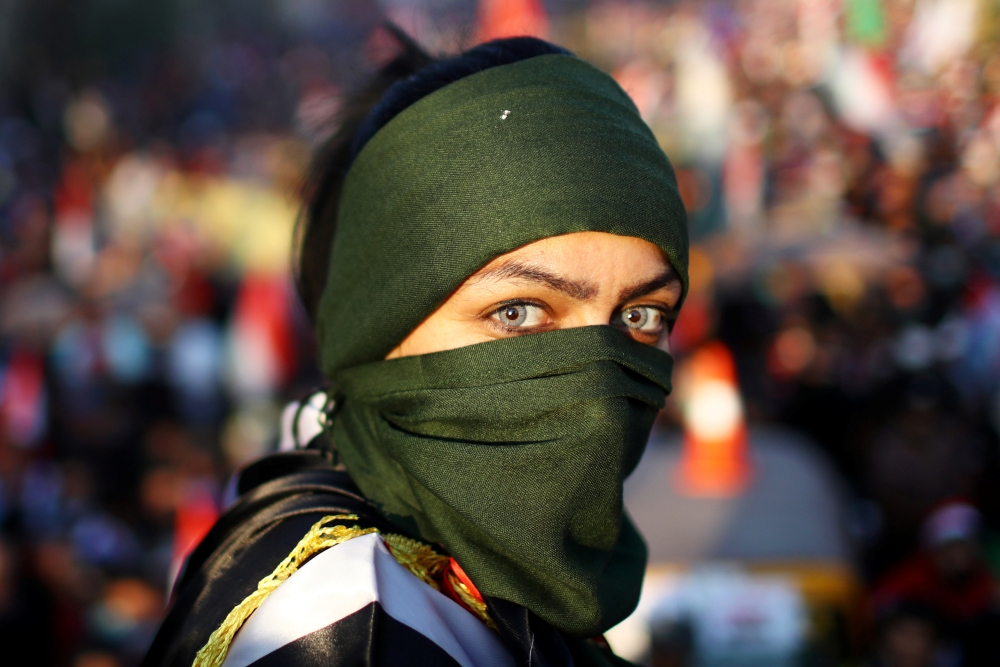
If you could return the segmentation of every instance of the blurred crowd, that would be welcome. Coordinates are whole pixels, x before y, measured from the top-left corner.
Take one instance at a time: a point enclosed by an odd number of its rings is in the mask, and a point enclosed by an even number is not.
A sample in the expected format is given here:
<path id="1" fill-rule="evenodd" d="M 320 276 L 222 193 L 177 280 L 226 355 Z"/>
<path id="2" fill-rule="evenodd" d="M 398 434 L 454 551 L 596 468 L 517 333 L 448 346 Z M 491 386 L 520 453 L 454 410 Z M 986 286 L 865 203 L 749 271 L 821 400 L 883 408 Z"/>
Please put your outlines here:
<path id="1" fill-rule="evenodd" d="M 299 183 L 312 148 L 325 137 L 343 95 L 383 56 L 387 40 L 375 27 L 387 15 L 433 49 L 454 49 L 486 34 L 471 0 L 398 0 L 370 3 L 301 0 L 192 3 L 175 0 L 116 2 L 9 1 L 0 13 L 0 179 L 0 635 L 40 666 L 127 667 L 137 663 L 161 616 L 172 571 L 226 503 L 230 473 L 274 446 L 282 404 L 319 383 L 309 328 L 290 287 L 289 259 Z M 1000 568 L 1000 5 L 990 0 L 754 0 L 647 2 L 544 2 L 549 17 L 533 26 L 612 73 L 627 90 L 674 163 L 692 229 L 691 292 L 670 342 L 679 359 L 714 340 L 732 350 L 750 423 L 781 424 L 807 435 L 833 462 L 847 490 L 848 524 L 858 573 L 872 591 L 866 610 L 869 639 L 854 657 L 872 665 L 919 667 L 970 664 L 1000 602 L 992 574 Z M 662 418 L 666 428 L 677 424 L 675 405 Z"/>
<path id="2" fill-rule="evenodd" d="M 179 559 L 205 533 L 223 504 L 229 473 L 272 446 L 285 398 L 317 384 L 307 324 L 294 297 L 289 276 L 292 230 L 298 211 L 297 188 L 312 143 L 337 103 L 335 54 L 243 7 L 210 6 L 184 14 L 179 3 L 47 3 L 24 3 L 18 15 L 23 49 L 0 94 L 0 520 L 0 633 L 6 646 L 23 647 L 24 663 L 5 653 L 0 663 L 120 667 L 137 664 L 157 627 Z M 378 15 L 341 11 L 316 40 L 336 44 L 354 64 Z M 346 40 L 335 29 L 358 36 Z"/>

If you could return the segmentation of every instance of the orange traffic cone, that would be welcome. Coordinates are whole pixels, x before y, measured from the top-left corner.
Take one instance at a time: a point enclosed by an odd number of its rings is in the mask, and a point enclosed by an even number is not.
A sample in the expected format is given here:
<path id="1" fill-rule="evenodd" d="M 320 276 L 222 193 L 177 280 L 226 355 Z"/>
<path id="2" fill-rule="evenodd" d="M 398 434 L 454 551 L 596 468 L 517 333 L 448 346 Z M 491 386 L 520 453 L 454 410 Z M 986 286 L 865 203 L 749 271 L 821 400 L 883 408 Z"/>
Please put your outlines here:
<path id="1" fill-rule="evenodd" d="M 749 483 L 752 473 L 747 446 L 747 432 L 733 358 L 730 352 L 722 343 L 712 342 L 698 350 L 689 361 L 686 374 L 681 381 L 686 385 L 683 392 L 683 418 L 685 429 L 681 459 L 674 481 L 675 489 L 683 495 L 706 497 L 728 497 L 740 494 Z"/>
<path id="2" fill-rule="evenodd" d="M 480 0 L 478 11 L 478 20 L 477 41 L 482 42 L 500 38 L 527 35 L 545 38 L 548 32 L 548 19 L 540 0 Z"/>

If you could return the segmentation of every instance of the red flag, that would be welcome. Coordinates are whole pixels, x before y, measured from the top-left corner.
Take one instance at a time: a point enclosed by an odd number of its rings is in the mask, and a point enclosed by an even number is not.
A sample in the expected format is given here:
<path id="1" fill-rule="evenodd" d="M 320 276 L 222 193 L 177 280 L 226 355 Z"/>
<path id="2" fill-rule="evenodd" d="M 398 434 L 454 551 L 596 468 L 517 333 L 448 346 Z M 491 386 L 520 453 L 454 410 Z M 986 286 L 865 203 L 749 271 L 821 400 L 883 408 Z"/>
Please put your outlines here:
<path id="1" fill-rule="evenodd" d="M 500 38 L 518 36 L 533 36 L 543 38 L 547 37 L 549 24 L 547 16 L 540 0 L 480 0 L 478 12 L 478 22 L 477 41 L 482 42 Z"/>
<path id="2" fill-rule="evenodd" d="M 274 391 L 290 378 L 296 368 L 297 360 L 291 317 L 292 312 L 290 287 L 285 277 L 248 274 L 244 279 L 237 297 L 232 325 L 235 363 L 233 379 L 238 393 L 250 395 Z"/>
<path id="3" fill-rule="evenodd" d="M 181 497 L 177 499 L 174 524 L 174 534 L 169 581 L 169 588 L 172 588 L 186 558 L 198 545 L 211 529 L 219 516 L 218 508 L 207 485 L 189 480 L 185 488 L 181 490 Z"/>
<path id="4" fill-rule="evenodd" d="M 13 443 L 25 447 L 36 445 L 45 434 L 47 400 L 44 379 L 44 368 L 42 360 L 36 355 L 22 350 L 14 350 L 5 373 L 0 368 L 0 423 Z"/>

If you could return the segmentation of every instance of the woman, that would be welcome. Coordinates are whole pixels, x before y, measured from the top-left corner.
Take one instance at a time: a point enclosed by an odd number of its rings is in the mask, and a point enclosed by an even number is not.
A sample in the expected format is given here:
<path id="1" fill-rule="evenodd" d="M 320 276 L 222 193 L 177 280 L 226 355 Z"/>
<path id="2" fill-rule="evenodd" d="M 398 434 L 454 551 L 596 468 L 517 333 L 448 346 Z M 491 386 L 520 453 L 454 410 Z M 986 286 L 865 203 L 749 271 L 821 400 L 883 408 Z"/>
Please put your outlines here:
<path id="1" fill-rule="evenodd" d="M 331 383 L 327 394 L 309 399 L 293 421 L 299 432 L 298 450 L 258 461 L 239 477 L 241 496 L 191 556 L 145 665 L 260 667 L 267 665 L 532 665 L 553 667 L 628 664 L 613 655 L 600 634 L 627 616 L 637 603 L 646 560 L 644 543 L 622 509 L 622 482 L 640 459 L 653 420 L 671 386 L 666 334 L 686 291 L 687 243 L 685 216 L 669 162 L 625 93 L 608 76 L 560 48 L 534 38 L 499 39 L 452 58 L 434 61 L 401 34 L 402 51 L 353 106 L 315 168 L 298 265 L 300 294 L 317 327 L 322 371 Z"/>

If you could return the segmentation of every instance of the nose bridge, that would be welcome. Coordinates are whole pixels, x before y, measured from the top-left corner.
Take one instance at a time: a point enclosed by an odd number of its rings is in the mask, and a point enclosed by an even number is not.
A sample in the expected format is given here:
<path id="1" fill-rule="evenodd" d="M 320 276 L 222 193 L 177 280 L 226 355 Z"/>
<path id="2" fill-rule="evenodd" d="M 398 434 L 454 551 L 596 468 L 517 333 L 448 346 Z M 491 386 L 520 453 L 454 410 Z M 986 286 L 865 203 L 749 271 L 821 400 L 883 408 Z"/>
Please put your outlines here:
<path id="1" fill-rule="evenodd" d="M 565 328 L 584 326 L 603 325 L 607 325 L 612 322 L 612 319 L 615 313 L 615 304 L 609 303 L 604 299 L 599 298 L 589 302 L 578 302 L 569 317 L 566 318 Z"/>

